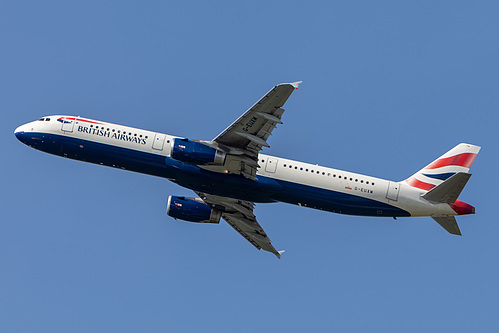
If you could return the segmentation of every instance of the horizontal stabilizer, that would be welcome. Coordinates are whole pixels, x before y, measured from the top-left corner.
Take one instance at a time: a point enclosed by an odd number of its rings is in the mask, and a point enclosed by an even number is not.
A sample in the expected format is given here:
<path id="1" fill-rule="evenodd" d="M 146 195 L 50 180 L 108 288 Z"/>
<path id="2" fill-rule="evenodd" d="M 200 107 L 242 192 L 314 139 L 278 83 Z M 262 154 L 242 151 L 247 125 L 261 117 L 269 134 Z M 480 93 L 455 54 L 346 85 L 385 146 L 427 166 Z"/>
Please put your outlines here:
<path id="1" fill-rule="evenodd" d="M 427 200 L 433 202 L 444 203 L 454 203 L 457 199 L 471 176 L 472 175 L 468 173 L 460 172 L 455 174 L 442 183 L 432 189 L 422 196 Z"/>
<path id="2" fill-rule="evenodd" d="M 462 235 L 456 220 L 454 216 L 443 216 L 441 217 L 432 217 L 437 223 L 450 233 L 452 234 L 461 236 Z"/>

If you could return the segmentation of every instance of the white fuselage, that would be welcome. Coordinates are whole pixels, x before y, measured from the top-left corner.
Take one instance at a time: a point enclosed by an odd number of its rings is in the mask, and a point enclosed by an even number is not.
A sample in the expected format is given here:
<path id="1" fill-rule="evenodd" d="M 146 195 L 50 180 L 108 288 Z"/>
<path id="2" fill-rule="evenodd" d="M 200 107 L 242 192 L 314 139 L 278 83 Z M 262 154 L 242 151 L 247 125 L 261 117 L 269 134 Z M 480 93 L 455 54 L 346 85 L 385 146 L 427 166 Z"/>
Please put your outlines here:
<path id="1" fill-rule="evenodd" d="M 196 190 L 198 186 L 203 188 L 205 192 L 217 194 L 217 180 L 230 175 L 212 172 L 205 172 L 195 176 L 197 167 L 181 165 L 171 158 L 172 143 L 176 136 L 78 117 L 56 115 L 44 117 L 40 120 L 28 123 L 17 128 L 15 132 L 19 140 L 35 148 L 57 155 L 89 162 L 165 177 L 179 184 Z M 421 197 L 426 191 L 410 186 L 404 181 L 396 182 L 293 160 L 260 154 L 258 158 L 260 167 L 257 173 L 257 178 L 270 182 L 277 182 L 283 193 L 271 193 L 267 185 L 261 189 L 270 193 L 261 202 L 280 201 L 341 213 L 357 215 L 355 204 L 360 215 L 381 216 L 429 216 L 458 215 L 448 204 L 429 202 Z M 242 188 L 241 196 L 250 195 L 253 202 L 258 193 L 258 188 L 244 180 L 241 184 L 248 187 L 247 192 Z M 330 195 L 331 200 L 338 200 L 338 204 L 328 205 L 319 198 Z M 229 196 L 238 197 L 237 189 L 224 188 Z M 377 203 L 382 207 L 393 207 L 394 211 L 389 213 L 383 208 L 375 209 Z M 198 177 L 199 183 L 193 183 L 192 177 Z M 211 179 L 203 183 L 202 175 Z M 65 124 L 64 119 L 71 119 L 75 120 Z M 396 214 L 397 209 L 408 214 Z M 137 158 L 145 160 L 138 164 Z M 167 162 L 164 166 L 160 165 L 163 160 Z M 233 178 L 232 186 L 238 182 Z M 308 200 L 308 196 L 316 198 Z M 181 179 L 185 175 L 187 180 Z"/>

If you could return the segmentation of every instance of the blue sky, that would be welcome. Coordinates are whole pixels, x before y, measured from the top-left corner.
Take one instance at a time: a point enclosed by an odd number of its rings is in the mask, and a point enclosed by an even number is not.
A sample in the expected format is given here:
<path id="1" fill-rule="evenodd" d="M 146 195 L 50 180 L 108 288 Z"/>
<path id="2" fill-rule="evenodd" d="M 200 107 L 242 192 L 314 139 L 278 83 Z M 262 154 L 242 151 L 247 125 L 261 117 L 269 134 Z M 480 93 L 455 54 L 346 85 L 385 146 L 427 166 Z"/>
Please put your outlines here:
<path id="1" fill-rule="evenodd" d="M 498 330 L 499 229 L 495 204 L 498 141 L 499 5 L 494 1 L 422 1 L 415 3 L 395 1 L 177 2 L 145 1 L 18 1 L 0 3 L 0 92 L 2 155 L 1 171 L 0 290 L 0 330 L 4 332 L 163 332 L 306 331 L 461 332 Z M 191 195 L 190 191 L 161 179 L 50 156 L 22 145 L 12 134 L 16 126 L 49 114 L 71 114 L 198 139 L 212 139 L 277 83 L 304 80 L 285 106 L 284 123 L 274 133 L 266 153 L 400 181 L 462 141 L 483 146 L 472 168 L 473 176 L 460 199 L 477 206 L 477 215 L 459 218 L 463 238 L 450 235 L 429 218 L 393 219 L 343 216 L 282 204 L 257 205 L 256 214 L 278 249 L 286 249 L 282 259 L 257 251 L 226 224 L 200 225 L 172 220 L 164 212 L 168 195 Z"/>

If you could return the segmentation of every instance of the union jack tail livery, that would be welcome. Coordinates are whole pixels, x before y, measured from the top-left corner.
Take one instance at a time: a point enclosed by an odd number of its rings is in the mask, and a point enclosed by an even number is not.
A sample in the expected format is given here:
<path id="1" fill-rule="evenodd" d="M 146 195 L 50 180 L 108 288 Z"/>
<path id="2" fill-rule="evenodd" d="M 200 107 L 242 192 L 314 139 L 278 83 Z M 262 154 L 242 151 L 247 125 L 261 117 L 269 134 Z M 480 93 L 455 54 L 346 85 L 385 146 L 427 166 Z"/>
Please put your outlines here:
<path id="1" fill-rule="evenodd" d="M 480 149 L 480 147 L 471 144 L 461 143 L 410 177 L 406 181 L 410 186 L 427 191 L 432 189 L 441 184 L 448 179 L 458 173 L 468 173 L 470 168 Z"/>

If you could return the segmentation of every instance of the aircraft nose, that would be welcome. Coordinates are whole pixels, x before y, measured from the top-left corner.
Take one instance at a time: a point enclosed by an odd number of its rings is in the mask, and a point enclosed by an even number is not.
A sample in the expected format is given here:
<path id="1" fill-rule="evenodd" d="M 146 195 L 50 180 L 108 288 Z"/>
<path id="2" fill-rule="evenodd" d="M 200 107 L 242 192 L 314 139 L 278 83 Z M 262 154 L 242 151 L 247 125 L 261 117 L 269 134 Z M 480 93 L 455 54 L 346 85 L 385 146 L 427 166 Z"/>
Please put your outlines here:
<path id="1" fill-rule="evenodd" d="M 14 133 L 17 139 L 23 143 L 25 143 L 25 136 L 24 125 L 22 125 L 15 129 Z"/>

